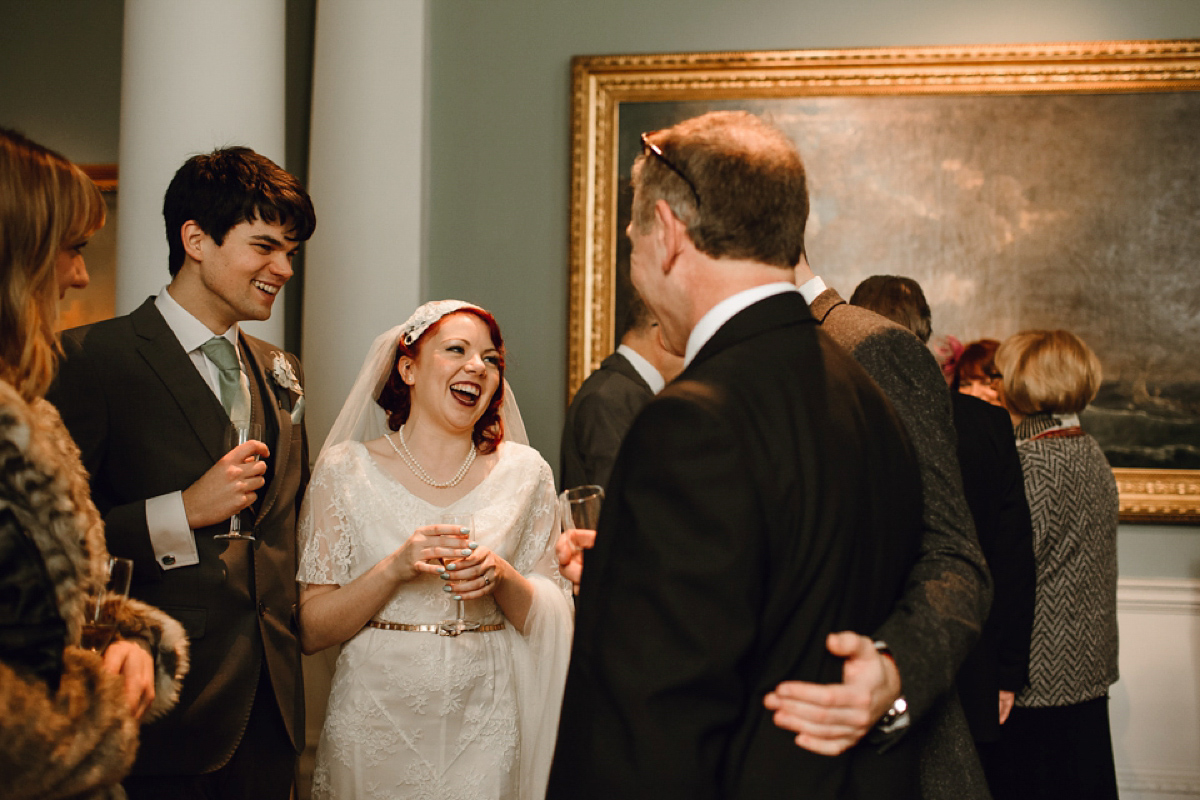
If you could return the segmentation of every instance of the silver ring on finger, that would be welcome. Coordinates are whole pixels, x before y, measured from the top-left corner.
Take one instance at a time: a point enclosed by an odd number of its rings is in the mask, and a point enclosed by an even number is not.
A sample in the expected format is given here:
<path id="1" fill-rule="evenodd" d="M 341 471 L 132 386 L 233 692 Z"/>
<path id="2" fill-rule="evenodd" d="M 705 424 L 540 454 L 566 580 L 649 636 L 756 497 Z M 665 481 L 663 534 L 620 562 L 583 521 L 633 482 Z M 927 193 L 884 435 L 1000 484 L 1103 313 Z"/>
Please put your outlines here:
<path id="1" fill-rule="evenodd" d="M 485 576 L 484 583 L 486 585 L 490 585 L 491 581 L 491 580 L 490 576 Z"/>

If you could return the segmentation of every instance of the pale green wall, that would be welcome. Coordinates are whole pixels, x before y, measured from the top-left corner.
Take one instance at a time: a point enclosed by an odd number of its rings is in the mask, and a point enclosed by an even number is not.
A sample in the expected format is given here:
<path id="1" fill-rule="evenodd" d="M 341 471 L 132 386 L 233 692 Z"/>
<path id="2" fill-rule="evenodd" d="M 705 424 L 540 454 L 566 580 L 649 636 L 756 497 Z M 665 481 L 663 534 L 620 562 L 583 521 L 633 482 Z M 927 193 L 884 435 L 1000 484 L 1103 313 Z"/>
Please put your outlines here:
<path id="1" fill-rule="evenodd" d="M 511 375 L 534 443 L 555 465 L 565 402 L 569 181 L 569 59 L 577 54 L 810 48 L 1200 37 L 1200 3 L 1195 0 L 993 0 L 987 3 L 956 0 L 602 0 L 432 0 L 429 247 L 431 295 L 470 298 L 496 311 L 509 344 Z"/>
<path id="2" fill-rule="evenodd" d="M 565 401 L 567 237 L 569 174 L 569 59 L 577 54 L 960 44 L 1078 40 L 1200 38 L 1200 3 L 1196 0 L 993 0 L 987 3 L 952 0 L 600 0 L 431 0 L 429 227 L 430 296 L 471 298 L 496 311 L 510 347 L 510 372 L 534 443 L 555 466 Z M 117 156 L 122 0 L 0 0 L 0 124 L 11 124 L 80 162 L 112 162 Z M 1125 525 L 1120 537 L 1121 574 L 1133 577 L 1200 577 L 1200 528 Z M 309 54 L 301 52 L 311 39 L 312 0 L 289 0 L 288 168 L 303 174 Z"/>
<path id="3" fill-rule="evenodd" d="M 1132 39 L 1200 38 L 1200 3 L 1195 0 L 993 0 L 989 3 L 954 0 L 822 0 L 815 2 L 782 0 L 432 0 L 429 253 L 431 297 L 467 297 L 494 310 L 502 324 L 510 354 L 510 373 L 533 443 L 556 468 L 565 401 L 566 325 L 570 140 L 569 60 L 575 54 L 594 54 Z M 1200 528 L 1168 526 L 1123 526 L 1120 538 L 1121 573 L 1127 577 L 1200 578 Z"/>

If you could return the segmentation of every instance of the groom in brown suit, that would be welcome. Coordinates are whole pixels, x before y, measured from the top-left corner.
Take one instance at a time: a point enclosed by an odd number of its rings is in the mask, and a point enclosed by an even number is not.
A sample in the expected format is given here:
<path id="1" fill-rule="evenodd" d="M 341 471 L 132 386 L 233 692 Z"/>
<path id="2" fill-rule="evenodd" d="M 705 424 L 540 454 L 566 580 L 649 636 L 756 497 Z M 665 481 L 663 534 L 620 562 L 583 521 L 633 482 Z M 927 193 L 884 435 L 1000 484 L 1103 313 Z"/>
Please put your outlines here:
<path id="1" fill-rule="evenodd" d="M 191 669 L 173 712 L 143 729 L 137 761 L 125 785 L 131 798 L 289 798 L 304 730 L 303 694 L 296 626 L 296 516 L 309 473 L 300 364 L 294 356 L 239 331 L 239 321 L 269 318 L 276 295 L 292 275 L 291 259 L 316 226 L 312 202 L 297 180 L 265 157 L 237 146 L 190 158 L 173 177 L 164 201 L 171 283 L 127 316 L 68 331 L 64 336 L 65 359 L 49 399 L 58 406 L 90 473 L 93 499 L 105 519 L 109 552 L 135 560 L 132 594 L 166 611 L 185 625 L 191 644 Z M 263 425 L 263 437 L 228 451 L 224 440 L 232 416 Z M 237 513 L 255 541 L 218 539 Z"/>

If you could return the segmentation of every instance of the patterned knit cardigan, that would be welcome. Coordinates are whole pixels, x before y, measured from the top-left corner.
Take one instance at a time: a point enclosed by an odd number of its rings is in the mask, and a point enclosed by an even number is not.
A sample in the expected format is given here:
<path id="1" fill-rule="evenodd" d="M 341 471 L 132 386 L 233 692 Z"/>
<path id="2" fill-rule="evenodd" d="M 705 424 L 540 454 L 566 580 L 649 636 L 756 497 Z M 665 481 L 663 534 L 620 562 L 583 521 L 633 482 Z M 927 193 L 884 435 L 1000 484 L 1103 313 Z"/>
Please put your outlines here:
<path id="1" fill-rule="evenodd" d="M 119 782 L 132 766 L 139 732 L 125 699 L 123 679 L 104 670 L 100 656 L 80 648 L 84 593 L 97 587 L 107 555 L 102 521 L 90 498 L 88 479 L 77 448 L 52 405 L 41 399 L 28 405 L 7 382 L 0 381 L 0 512 L 13 517 L 38 550 L 55 591 L 58 611 L 67 626 L 61 683 L 55 693 L 30 673 L 14 669 L 0 657 L 0 793 L 11 800 L 22 798 L 124 798 Z M 155 661 L 155 700 L 143 720 L 159 717 L 175 704 L 187 665 L 187 640 L 182 628 L 174 619 L 139 601 L 130 599 L 118 627 L 120 637 L 140 642 L 149 649 Z"/>
<path id="2" fill-rule="evenodd" d="M 1066 706 L 1105 696 L 1118 677 L 1118 636 L 1116 616 L 1118 492 L 1112 472 L 1096 440 L 1076 428 L 1062 431 L 1059 420 L 1048 415 L 1036 415 L 1023 420 L 1017 429 L 1018 447 L 1033 524 L 1036 571 L 1035 616 L 1031 643 L 1029 685 L 1017 698 L 1016 705 L 1029 707 Z"/>

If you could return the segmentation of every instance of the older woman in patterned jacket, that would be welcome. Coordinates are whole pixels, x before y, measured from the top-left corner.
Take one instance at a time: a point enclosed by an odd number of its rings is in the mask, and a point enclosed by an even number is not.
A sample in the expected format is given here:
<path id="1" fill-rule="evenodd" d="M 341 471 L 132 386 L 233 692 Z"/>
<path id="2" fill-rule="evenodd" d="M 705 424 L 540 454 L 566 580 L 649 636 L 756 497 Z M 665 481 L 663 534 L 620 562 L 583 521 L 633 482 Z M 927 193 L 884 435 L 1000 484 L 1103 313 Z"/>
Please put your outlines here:
<path id="1" fill-rule="evenodd" d="M 1028 687 L 1017 696 L 1016 705 L 1001 735 L 998 755 L 1008 763 L 1007 779 L 992 787 L 996 798 L 1117 799 L 1117 790 L 1108 713 L 1108 689 L 1118 678 L 1118 637 L 1116 612 L 1118 493 L 1113 474 L 1097 442 L 1081 429 L 1078 415 L 1095 396 L 1102 378 L 1099 360 L 1082 340 L 1065 330 L 1020 332 L 1002 343 L 994 362 L 1002 376 L 1001 399 L 1014 422 L 1034 531 L 1036 594 Z"/>
<path id="2" fill-rule="evenodd" d="M 94 184 L 72 163 L 16 133 L 0 127 L 0 795 L 11 800 L 67 798 L 94 800 L 125 797 L 119 782 L 131 767 L 138 740 L 138 721 L 156 716 L 174 706 L 186 665 L 187 644 L 181 626 L 165 614 L 135 601 L 127 602 L 118 621 L 118 638 L 100 654 L 80 648 L 86 594 L 102 591 L 107 556 L 101 519 L 91 500 L 88 482 L 78 451 L 53 407 L 42 397 L 53 377 L 58 352 L 54 336 L 58 301 L 68 288 L 87 286 L 81 248 L 104 221 L 104 203 Z"/>

